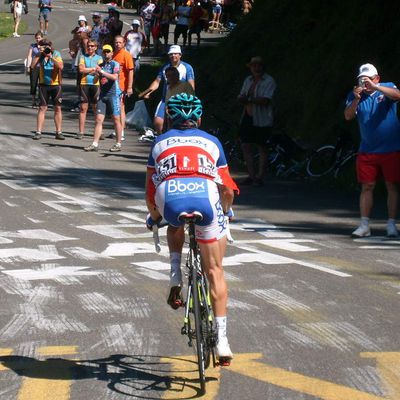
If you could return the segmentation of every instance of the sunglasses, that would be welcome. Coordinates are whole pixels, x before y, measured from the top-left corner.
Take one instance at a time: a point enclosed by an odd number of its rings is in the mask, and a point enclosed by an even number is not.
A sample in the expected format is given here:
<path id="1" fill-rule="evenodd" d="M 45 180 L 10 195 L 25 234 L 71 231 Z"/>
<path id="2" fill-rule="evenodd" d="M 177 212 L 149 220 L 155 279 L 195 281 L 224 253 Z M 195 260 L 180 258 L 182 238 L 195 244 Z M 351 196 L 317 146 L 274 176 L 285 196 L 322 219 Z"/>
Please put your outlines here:
<path id="1" fill-rule="evenodd" d="M 112 51 L 108 50 L 103 50 L 103 53 L 109 53 Z"/>
<path id="2" fill-rule="evenodd" d="M 89 48 L 98 47 L 96 45 L 90 45 L 86 46 Z"/>

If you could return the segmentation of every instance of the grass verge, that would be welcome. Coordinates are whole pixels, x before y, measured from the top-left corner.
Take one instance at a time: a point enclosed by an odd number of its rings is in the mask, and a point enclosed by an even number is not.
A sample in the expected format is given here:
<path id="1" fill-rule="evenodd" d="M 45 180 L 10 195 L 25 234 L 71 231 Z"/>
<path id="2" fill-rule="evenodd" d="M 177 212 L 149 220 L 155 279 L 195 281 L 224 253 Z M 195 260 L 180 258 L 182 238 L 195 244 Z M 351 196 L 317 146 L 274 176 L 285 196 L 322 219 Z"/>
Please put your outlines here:
<path id="1" fill-rule="evenodd" d="M 13 15 L 10 13 L 0 13 L 0 40 L 7 38 L 12 36 L 14 25 Z M 22 20 L 19 26 L 18 30 L 20 34 L 25 32 L 27 27 L 26 23 Z"/>

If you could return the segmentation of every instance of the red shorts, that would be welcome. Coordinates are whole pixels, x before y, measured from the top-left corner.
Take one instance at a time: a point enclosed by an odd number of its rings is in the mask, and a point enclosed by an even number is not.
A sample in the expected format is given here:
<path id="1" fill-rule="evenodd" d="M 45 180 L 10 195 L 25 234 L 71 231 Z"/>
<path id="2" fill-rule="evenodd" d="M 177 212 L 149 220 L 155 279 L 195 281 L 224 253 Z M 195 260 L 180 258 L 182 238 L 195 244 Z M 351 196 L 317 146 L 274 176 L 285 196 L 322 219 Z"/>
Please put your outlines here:
<path id="1" fill-rule="evenodd" d="M 400 183 L 400 152 L 392 152 L 388 153 L 381 153 L 377 154 L 373 153 L 358 153 L 356 164 L 358 183 L 372 183 L 377 181 L 382 175 L 386 182 L 395 183 Z"/>

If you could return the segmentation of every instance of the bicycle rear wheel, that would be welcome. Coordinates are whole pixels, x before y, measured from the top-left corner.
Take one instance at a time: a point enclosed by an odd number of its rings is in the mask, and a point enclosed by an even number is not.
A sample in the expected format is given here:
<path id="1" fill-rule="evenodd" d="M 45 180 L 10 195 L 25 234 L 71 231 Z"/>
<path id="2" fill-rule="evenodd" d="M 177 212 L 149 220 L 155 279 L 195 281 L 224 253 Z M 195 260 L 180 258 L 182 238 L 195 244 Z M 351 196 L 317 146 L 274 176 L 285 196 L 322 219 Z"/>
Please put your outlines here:
<path id="1" fill-rule="evenodd" d="M 199 373 L 199 377 L 201 390 L 201 394 L 206 394 L 206 380 L 205 371 L 207 362 L 206 349 L 206 345 L 203 334 L 203 330 L 201 314 L 201 307 L 200 303 L 198 287 L 198 283 L 197 268 L 193 266 L 192 288 L 193 304 L 193 309 L 195 325 L 195 333 L 196 347 L 197 361 Z"/>
<path id="2" fill-rule="evenodd" d="M 313 154 L 311 156 L 307 163 L 306 169 L 309 176 L 314 177 L 320 177 L 325 175 L 332 171 L 335 165 L 336 158 L 335 147 L 331 145 L 327 145 L 320 148 Z"/>

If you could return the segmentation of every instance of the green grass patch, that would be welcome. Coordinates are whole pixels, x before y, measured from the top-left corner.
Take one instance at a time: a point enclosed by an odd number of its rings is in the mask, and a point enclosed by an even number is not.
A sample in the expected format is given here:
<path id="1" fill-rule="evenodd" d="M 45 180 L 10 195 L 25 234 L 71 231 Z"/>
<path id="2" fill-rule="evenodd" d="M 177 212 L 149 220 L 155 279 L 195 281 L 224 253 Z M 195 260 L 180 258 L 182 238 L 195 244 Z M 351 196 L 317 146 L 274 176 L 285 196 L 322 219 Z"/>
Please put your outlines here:
<path id="1" fill-rule="evenodd" d="M 13 14 L 9 13 L 0 13 L 0 40 L 10 37 L 11 37 L 14 30 L 14 23 Z M 27 28 L 27 23 L 26 25 L 25 21 L 21 20 L 18 31 L 19 35 L 25 32 Z"/>

